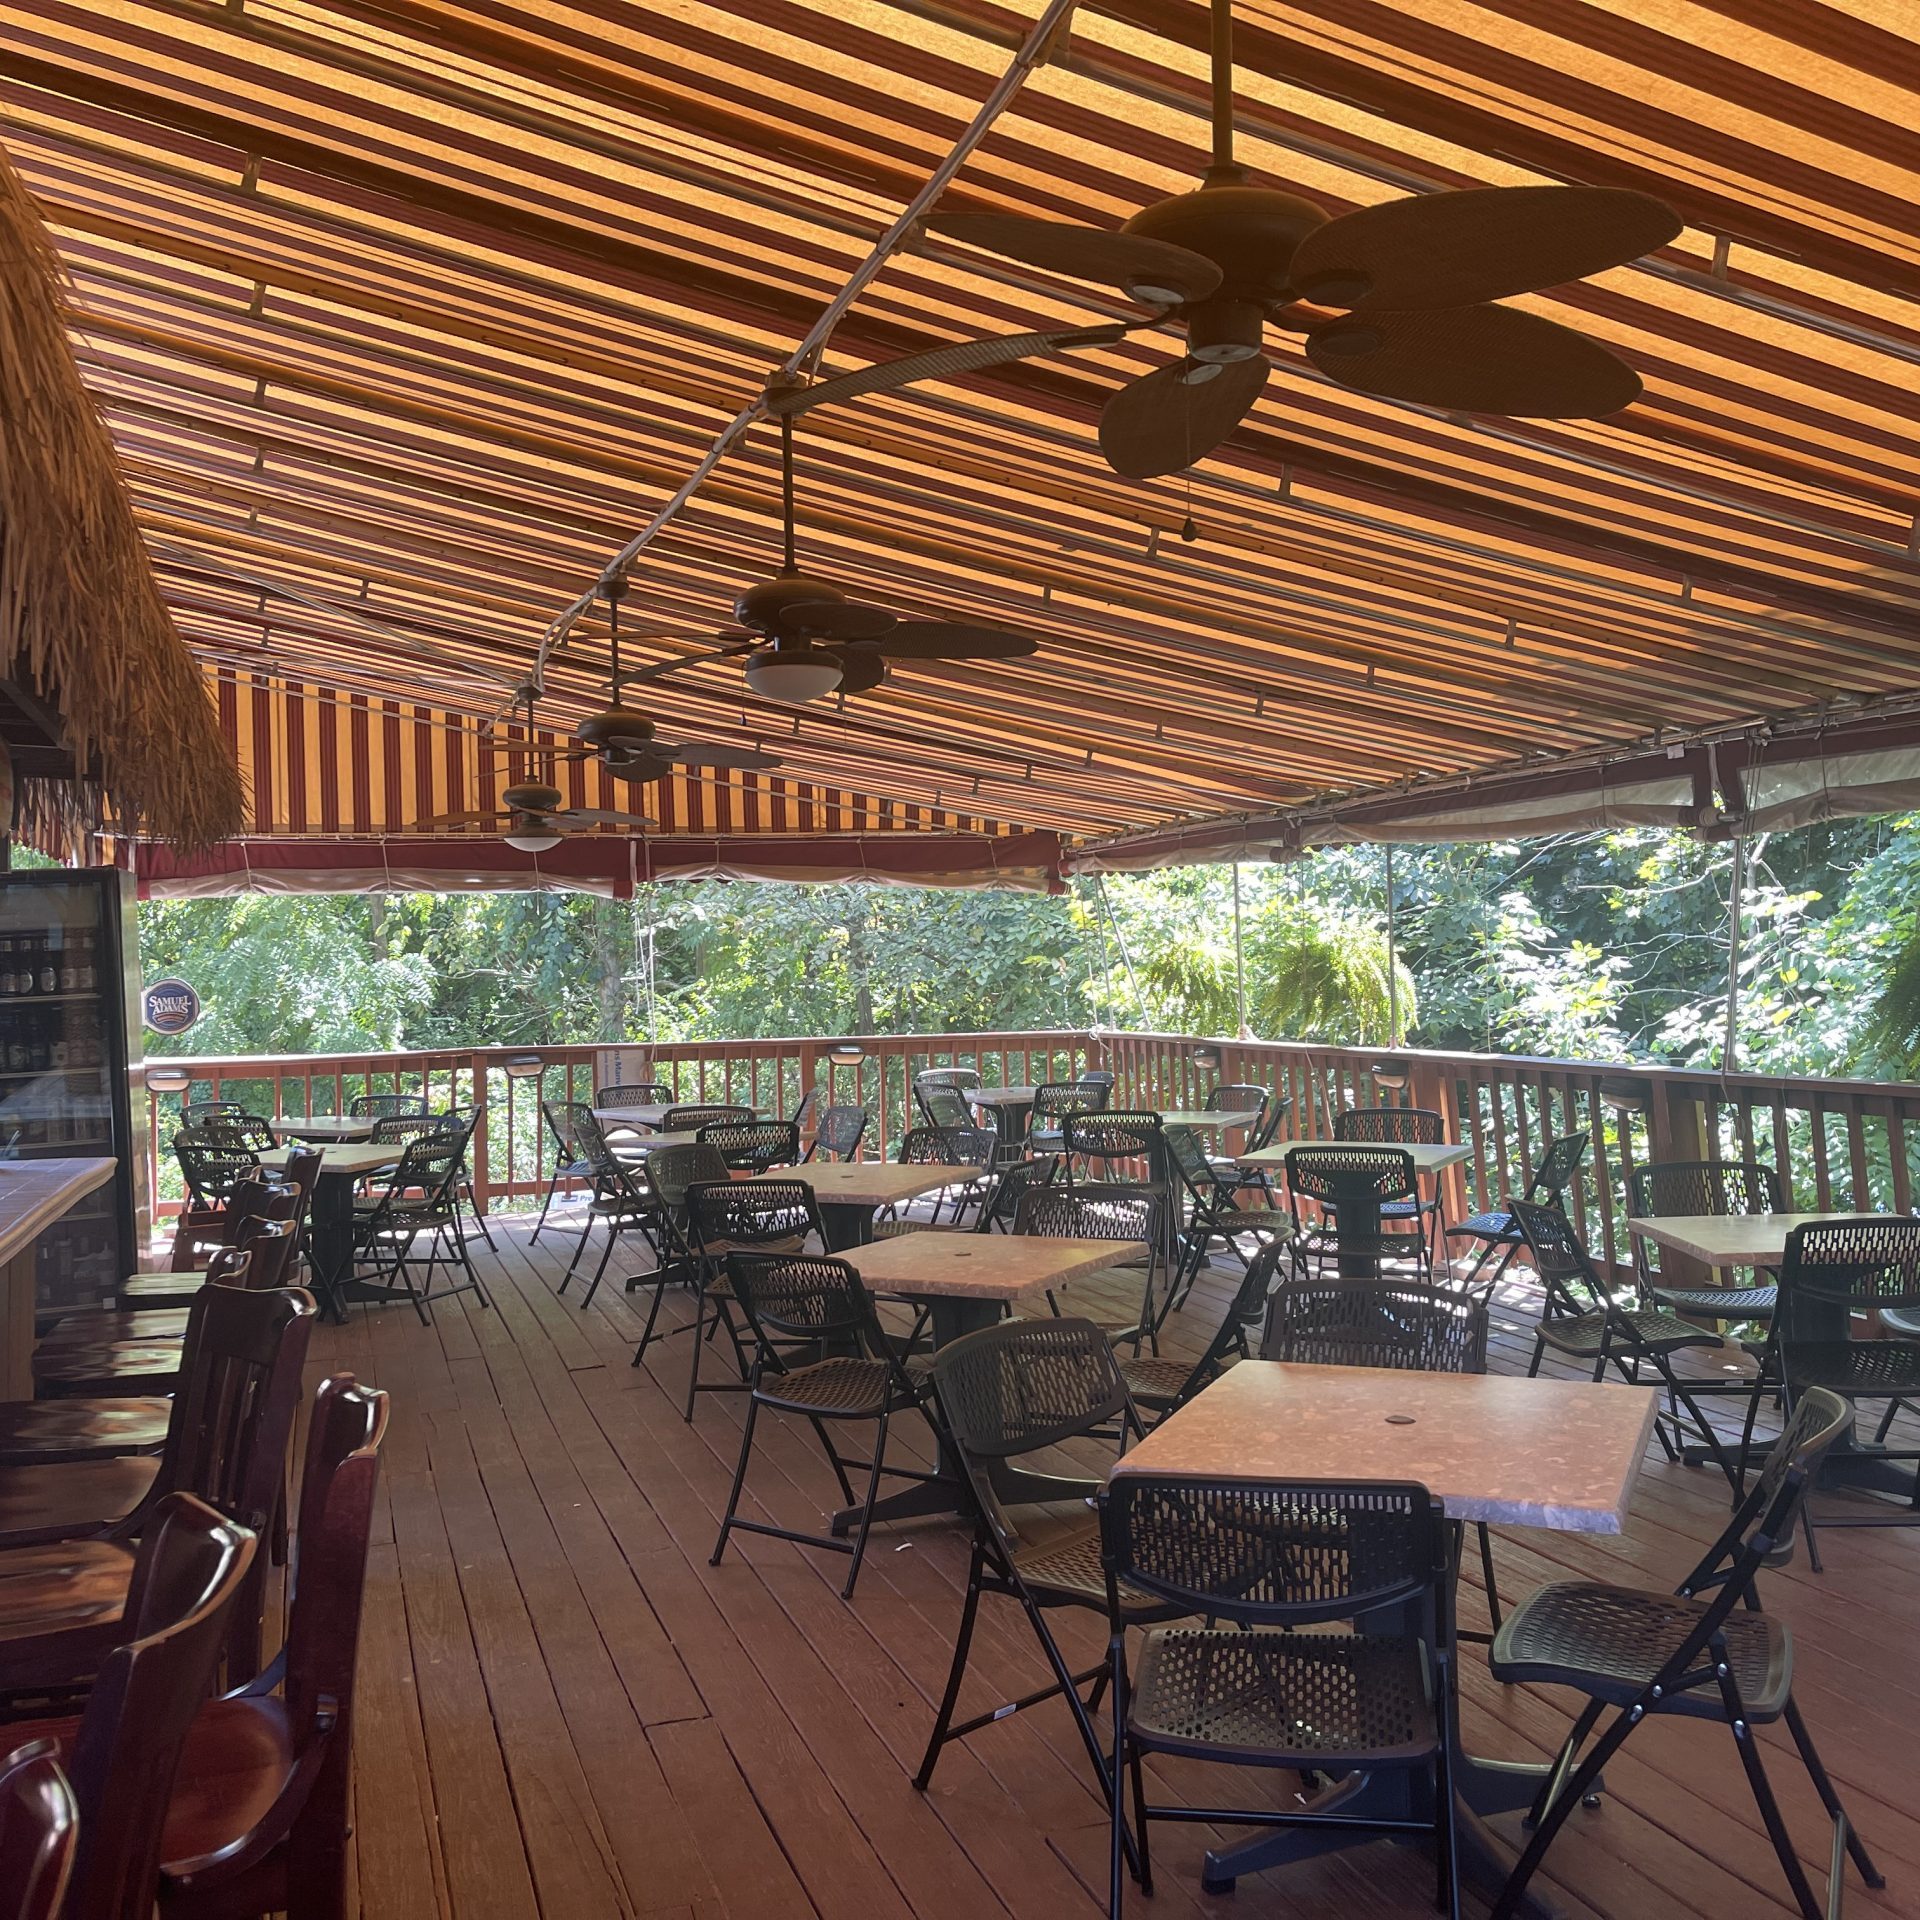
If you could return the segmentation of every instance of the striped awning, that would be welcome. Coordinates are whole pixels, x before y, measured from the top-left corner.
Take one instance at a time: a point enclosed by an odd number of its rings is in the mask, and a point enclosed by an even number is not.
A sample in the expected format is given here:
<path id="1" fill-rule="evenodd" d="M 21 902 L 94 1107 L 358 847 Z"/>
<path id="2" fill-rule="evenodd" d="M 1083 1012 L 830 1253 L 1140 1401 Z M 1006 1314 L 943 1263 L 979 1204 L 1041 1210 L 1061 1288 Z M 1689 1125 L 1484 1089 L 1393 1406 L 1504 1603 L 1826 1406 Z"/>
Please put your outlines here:
<path id="1" fill-rule="evenodd" d="M 779 776 L 660 793 L 664 818 L 704 833 L 828 833 L 836 811 L 870 834 L 1045 832 L 1077 840 L 1202 824 L 1574 756 L 1627 758 L 1770 721 L 1878 710 L 1920 679 L 1920 11 L 1889 0 L 1239 0 L 1238 124 L 1246 164 L 1335 212 L 1426 189 L 1568 180 L 1653 191 L 1687 221 L 1681 240 L 1651 259 L 1515 303 L 1599 336 L 1643 372 L 1645 399 L 1600 423 L 1448 416 L 1331 387 L 1276 333 L 1277 374 L 1247 426 L 1184 482 L 1123 482 L 1097 456 L 1093 421 L 1115 382 L 1169 357 L 1164 335 L 821 410 L 798 433 L 803 552 L 810 569 L 910 614 L 1020 626 L 1044 645 L 1031 661 L 903 666 L 876 692 L 793 711 L 752 699 L 732 662 L 705 663 L 647 690 L 663 728 L 772 747 Z M 85 0 L 0 0 L 0 115 L 76 277 L 79 355 L 110 416 L 180 623 L 231 699 L 282 725 L 255 831 L 296 840 L 391 834 L 439 794 L 473 790 L 472 728 L 502 713 L 555 618 L 688 475 L 953 147 L 1040 14 L 1040 0 Z M 945 204 L 1111 223 L 1195 178 L 1206 157 L 1205 6 L 1198 0 L 1085 0 L 950 188 Z M 684 655 L 777 560 L 775 447 L 754 432 L 644 551 L 625 609 L 634 660 Z M 1091 322 L 1118 310 L 1111 294 L 929 238 L 895 254 L 833 334 L 826 371 L 981 333 Z M 548 665 L 549 719 L 562 731 L 606 700 L 607 632 L 586 620 Z"/>

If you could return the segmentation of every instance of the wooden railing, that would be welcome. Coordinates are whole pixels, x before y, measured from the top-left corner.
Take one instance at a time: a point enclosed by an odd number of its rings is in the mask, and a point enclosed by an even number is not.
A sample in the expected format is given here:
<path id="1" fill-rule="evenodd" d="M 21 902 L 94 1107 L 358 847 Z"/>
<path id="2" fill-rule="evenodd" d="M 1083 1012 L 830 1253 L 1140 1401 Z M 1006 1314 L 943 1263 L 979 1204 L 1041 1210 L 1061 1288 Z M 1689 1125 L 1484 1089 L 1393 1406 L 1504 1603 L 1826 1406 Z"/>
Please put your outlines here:
<path id="1" fill-rule="evenodd" d="M 1912 1210 L 1915 1172 L 1911 1135 L 1920 1136 L 1920 1085 L 1701 1072 L 1631 1064 L 1408 1050 L 1400 1052 L 1114 1031 L 858 1036 L 859 1061 L 834 1059 L 828 1049 L 850 1044 L 821 1037 L 677 1043 L 621 1049 L 621 1077 L 669 1080 L 685 1100 L 722 1100 L 790 1114 L 809 1087 L 826 1101 L 864 1104 L 871 1114 L 866 1152 L 887 1157 L 912 1123 L 911 1075 L 929 1065 L 972 1065 L 989 1084 L 1029 1084 L 1103 1066 L 1116 1074 L 1115 1104 L 1165 1108 L 1200 1105 L 1216 1080 L 1268 1085 L 1291 1102 L 1280 1138 L 1325 1137 L 1343 1106 L 1407 1104 L 1441 1110 L 1450 1136 L 1472 1147 L 1470 1159 L 1444 1177 L 1448 1217 L 1491 1206 L 1525 1184 L 1550 1137 L 1579 1130 L 1592 1144 L 1572 1205 L 1595 1255 L 1624 1267 L 1628 1181 L 1636 1164 L 1739 1154 L 1777 1167 L 1791 1207 L 1813 1211 Z M 552 1156 L 539 1113 L 540 1098 L 590 1098 L 597 1074 L 610 1067 L 605 1048 L 556 1047 L 166 1060 L 196 1076 L 189 1098 L 236 1098 L 269 1115 L 343 1111 L 355 1093 L 399 1090 L 424 1093 L 435 1107 L 479 1105 L 474 1171 L 482 1204 L 542 1193 Z M 168 1145 L 183 1096 L 150 1094 L 148 1143 L 155 1193 L 178 1195 Z M 544 1063 L 537 1078 L 510 1077 L 505 1062 L 536 1052 Z"/>

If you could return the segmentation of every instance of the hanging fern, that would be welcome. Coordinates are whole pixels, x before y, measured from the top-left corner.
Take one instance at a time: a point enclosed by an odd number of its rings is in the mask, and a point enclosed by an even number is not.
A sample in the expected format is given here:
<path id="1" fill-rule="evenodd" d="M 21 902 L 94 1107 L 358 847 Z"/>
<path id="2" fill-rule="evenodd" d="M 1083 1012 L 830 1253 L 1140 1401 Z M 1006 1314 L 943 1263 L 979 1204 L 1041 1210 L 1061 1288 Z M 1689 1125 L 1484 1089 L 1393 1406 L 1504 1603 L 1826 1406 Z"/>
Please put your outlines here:
<path id="1" fill-rule="evenodd" d="M 1892 953 L 1879 990 L 1864 1024 L 1863 1039 L 1867 1049 L 1904 1078 L 1920 1076 L 1920 924 L 1914 925 Z"/>

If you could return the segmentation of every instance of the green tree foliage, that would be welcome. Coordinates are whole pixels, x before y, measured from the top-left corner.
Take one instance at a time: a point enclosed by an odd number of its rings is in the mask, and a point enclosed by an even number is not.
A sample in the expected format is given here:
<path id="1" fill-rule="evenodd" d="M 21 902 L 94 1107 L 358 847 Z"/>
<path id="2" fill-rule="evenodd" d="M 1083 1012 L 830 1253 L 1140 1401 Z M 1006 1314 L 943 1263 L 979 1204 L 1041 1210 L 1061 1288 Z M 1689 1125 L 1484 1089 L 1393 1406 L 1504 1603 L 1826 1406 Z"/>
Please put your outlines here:
<path id="1" fill-rule="evenodd" d="M 286 1052 L 898 1031 L 1024 1030 L 1106 1024 L 1231 1035 L 1237 1026 L 1232 870 L 1220 867 L 1076 881 L 1065 896 L 711 883 L 657 885 L 629 903 L 576 895 L 276 896 L 149 905 L 141 911 L 146 974 L 179 973 L 200 988 L 208 1011 L 194 1031 L 155 1052 Z M 1393 860 L 1400 1024 L 1408 1042 L 1444 1048 L 1718 1065 L 1724 1051 L 1731 845 L 1643 829 L 1511 845 L 1395 849 Z M 1920 1076 L 1920 817 L 1836 824 L 1752 841 L 1743 880 L 1738 1046 L 1741 1066 L 1804 1073 Z M 1247 1024 L 1256 1036 L 1379 1045 L 1389 1041 L 1385 861 L 1378 848 L 1343 848 L 1287 866 L 1240 870 Z"/>

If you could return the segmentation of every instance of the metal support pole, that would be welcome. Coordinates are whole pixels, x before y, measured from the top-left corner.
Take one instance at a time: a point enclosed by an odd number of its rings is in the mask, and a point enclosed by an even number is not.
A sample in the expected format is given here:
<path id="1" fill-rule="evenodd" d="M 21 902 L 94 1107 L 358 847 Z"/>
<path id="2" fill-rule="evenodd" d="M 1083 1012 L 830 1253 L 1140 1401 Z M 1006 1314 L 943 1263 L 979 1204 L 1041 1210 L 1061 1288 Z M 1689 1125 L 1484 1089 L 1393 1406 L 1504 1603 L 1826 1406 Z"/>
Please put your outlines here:
<path id="1" fill-rule="evenodd" d="M 1738 979 L 1742 942 L 1742 898 L 1745 874 L 1745 837 L 1736 835 L 1732 841 L 1733 855 L 1729 904 L 1728 949 L 1728 973 L 1721 1071 L 1727 1074 L 1737 1070 L 1738 1046 Z"/>
<path id="2" fill-rule="evenodd" d="M 1240 863 L 1236 861 L 1232 867 L 1233 914 L 1236 1011 L 1238 1039 L 1245 1041 L 1252 1038 L 1246 1015 L 1246 986 L 1244 954 Z"/>
<path id="3" fill-rule="evenodd" d="M 1387 977 L 1389 1008 L 1389 1046 L 1396 1049 L 1400 1044 L 1400 1012 L 1397 976 L 1398 971 L 1397 936 L 1394 891 L 1392 844 L 1384 846 L 1384 862 L 1386 901 Z"/>
<path id="4" fill-rule="evenodd" d="M 1111 925 L 1136 1002 L 1143 1025 L 1150 1032 L 1153 1027 L 1153 1022 L 1123 933 L 1104 885 L 1104 875 L 1095 874 L 1095 885 L 1108 920 Z"/>

